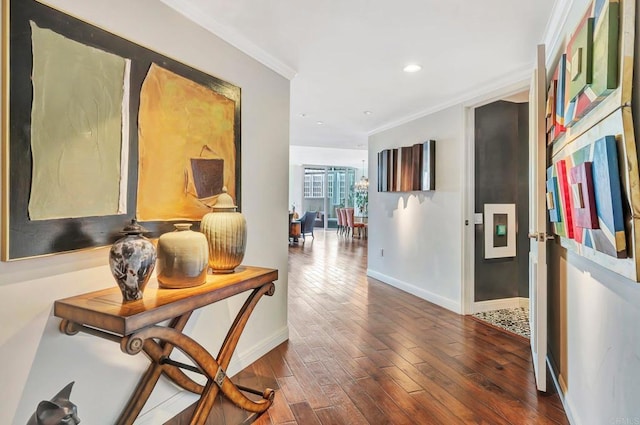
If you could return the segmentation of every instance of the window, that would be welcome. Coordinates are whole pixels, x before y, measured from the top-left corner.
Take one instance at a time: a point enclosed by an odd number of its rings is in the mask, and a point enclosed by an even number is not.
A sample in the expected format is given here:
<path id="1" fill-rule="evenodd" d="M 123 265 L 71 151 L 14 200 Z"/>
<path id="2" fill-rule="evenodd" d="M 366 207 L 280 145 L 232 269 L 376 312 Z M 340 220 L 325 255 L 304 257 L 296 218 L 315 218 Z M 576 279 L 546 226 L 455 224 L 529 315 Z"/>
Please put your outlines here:
<path id="1" fill-rule="evenodd" d="M 304 198 L 320 198 L 324 197 L 324 172 L 318 172 L 314 170 L 306 170 L 304 181 Z"/>

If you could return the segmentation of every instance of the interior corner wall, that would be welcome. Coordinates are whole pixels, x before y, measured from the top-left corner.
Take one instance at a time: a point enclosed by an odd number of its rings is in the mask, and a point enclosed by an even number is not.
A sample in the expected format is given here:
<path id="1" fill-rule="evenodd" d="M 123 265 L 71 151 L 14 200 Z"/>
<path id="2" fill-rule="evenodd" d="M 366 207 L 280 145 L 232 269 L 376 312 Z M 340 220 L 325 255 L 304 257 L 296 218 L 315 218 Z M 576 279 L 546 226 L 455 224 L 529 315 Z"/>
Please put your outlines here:
<path id="1" fill-rule="evenodd" d="M 548 292 L 549 296 L 549 355 L 559 375 L 567 412 L 574 425 L 627 424 L 640 424 L 640 332 L 637 327 L 640 322 L 640 284 L 622 277 L 561 247 L 557 241 L 551 241 L 549 252 Z M 640 140 L 640 128 L 637 123 L 640 118 L 640 82 L 639 29 L 636 9 L 636 45 L 633 90 L 633 115 L 635 128 L 636 146 Z M 574 0 L 563 31 L 563 37 L 567 37 L 576 26 L 589 3 L 585 0 Z M 553 52 L 552 58 L 556 60 L 560 52 Z"/>
<path id="2" fill-rule="evenodd" d="M 289 114 L 290 82 L 156 0 L 94 0 L 88 3 L 69 0 L 48 0 L 43 2 L 156 51 L 241 87 L 242 163 L 242 208 L 248 224 L 248 241 L 244 264 L 278 268 L 279 275 L 274 296 L 263 298 L 257 306 L 241 338 L 229 371 L 234 374 L 288 338 L 287 317 L 287 228 L 286 224 L 289 146 Z M 82 424 L 113 424 L 148 364 L 145 355 L 130 356 L 121 352 L 118 344 L 88 335 L 65 336 L 57 330 L 59 319 L 53 317 L 53 300 L 116 285 L 108 268 L 108 248 L 9 262 L 0 262 L 0 408 L 0 424 L 25 424 L 41 400 L 49 399 L 70 381 L 76 381 L 70 398 L 78 407 Z M 196 311 L 186 331 L 215 354 L 244 299 L 239 296 Z M 162 378 L 142 413 L 176 395 L 177 389 Z"/>
<path id="3" fill-rule="evenodd" d="M 370 178 L 369 207 L 368 275 L 453 311 L 461 312 L 462 260 L 462 193 L 461 170 L 463 158 L 463 140 L 464 117 L 462 104 L 452 107 L 412 121 L 369 137 L 369 174 Z M 377 153 L 385 149 L 414 145 L 431 139 L 435 140 L 436 190 L 427 192 L 377 192 Z"/>
<path id="4" fill-rule="evenodd" d="M 526 230 L 528 218 L 528 105 L 504 101 L 496 101 L 475 109 L 475 213 L 483 213 L 485 204 L 515 204 L 517 229 L 516 242 L 516 255 L 512 257 L 486 259 L 484 254 L 485 232 L 494 231 L 481 224 L 475 225 L 474 296 L 476 301 L 484 301 L 518 297 L 528 297 L 528 252 L 529 242 Z"/>

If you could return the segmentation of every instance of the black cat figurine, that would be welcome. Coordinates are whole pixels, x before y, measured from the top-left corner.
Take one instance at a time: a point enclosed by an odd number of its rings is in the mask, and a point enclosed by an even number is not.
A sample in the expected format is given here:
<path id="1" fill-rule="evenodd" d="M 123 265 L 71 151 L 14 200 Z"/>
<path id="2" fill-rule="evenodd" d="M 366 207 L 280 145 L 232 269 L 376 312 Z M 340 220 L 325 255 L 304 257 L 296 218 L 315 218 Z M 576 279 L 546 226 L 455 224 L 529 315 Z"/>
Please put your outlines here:
<path id="1" fill-rule="evenodd" d="M 76 425 L 81 422 L 77 415 L 77 407 L 69 401 L 70 395 L 74 382 L 71 382 L 65 387 L 49 401 L 45 400 L 39 403 L 36 411 L 28 421 L 27 425 Z"/>

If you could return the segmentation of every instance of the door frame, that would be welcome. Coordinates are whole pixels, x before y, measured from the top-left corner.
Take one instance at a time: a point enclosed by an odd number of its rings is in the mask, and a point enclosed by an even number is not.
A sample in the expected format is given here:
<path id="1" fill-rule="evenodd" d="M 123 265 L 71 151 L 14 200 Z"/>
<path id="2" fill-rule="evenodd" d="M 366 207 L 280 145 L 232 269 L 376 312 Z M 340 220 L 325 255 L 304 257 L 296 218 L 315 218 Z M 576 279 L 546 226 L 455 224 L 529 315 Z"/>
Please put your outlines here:
<path id="1" fill-rule="evenodd" d="M 528 69 L 513 82 L 479 96 L 463 103 L 463 166 L 461 167 L 462 219 L 462 280 L 460 302 L 461 314 L 475 314 L 475 226 L 474 222 L 475 204 L 475 109 L 488 104 L 519 93 L 529 89 L 530 83 L 530 70 Z"/>

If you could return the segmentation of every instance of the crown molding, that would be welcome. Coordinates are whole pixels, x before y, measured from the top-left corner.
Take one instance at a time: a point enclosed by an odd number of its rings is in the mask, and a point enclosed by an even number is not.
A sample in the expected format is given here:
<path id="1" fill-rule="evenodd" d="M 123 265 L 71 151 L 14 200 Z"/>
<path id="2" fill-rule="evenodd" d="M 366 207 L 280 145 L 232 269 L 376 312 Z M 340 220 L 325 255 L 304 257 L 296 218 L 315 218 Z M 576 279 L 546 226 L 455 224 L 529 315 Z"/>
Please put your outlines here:
<path id="1" fill-rule="evenodd" d="M 560 49 L 564 48 L 563 44 L 564 40 L 562 31 L 565 26 L 570 11 L 574 3 L 574 0 L 556 0 L 553 7 L 543 35 L 544 45 L 545 43 L 546 64 L 548 65 L 552 63 L 558 55 Z"/>
<path id="2" fill-rule="evenodd" d="M 474 106 L 485 102 L 489 99 L 494 97 L 497 99 L 501 96 L 514 94 L 518 91 L 528 89 L 533 69 L 533 63 L 521 69 L 507 74 L 495 80 L 490 84 L 483 85 L 474 90 L 469 91 L 459 96 L 453 98 L 445 102 L 402 118 L 393 121 L 383 125 L 368 132 L 367 135 L 370 136 L 407 123 L 457 105 L 468 106 Z"/>
<path id="3" fill-rule="evenodd" d="M 297 71 L 256 45 L 240 33 L 234 29 L 223 25 L 204 13 L 202 10 L 185 0 L 159 0 L 163 3 L 190 20 L 238 49 L 259 62 L 271 69 L 285 78 L 291 80 L 296 76 Z"/>

